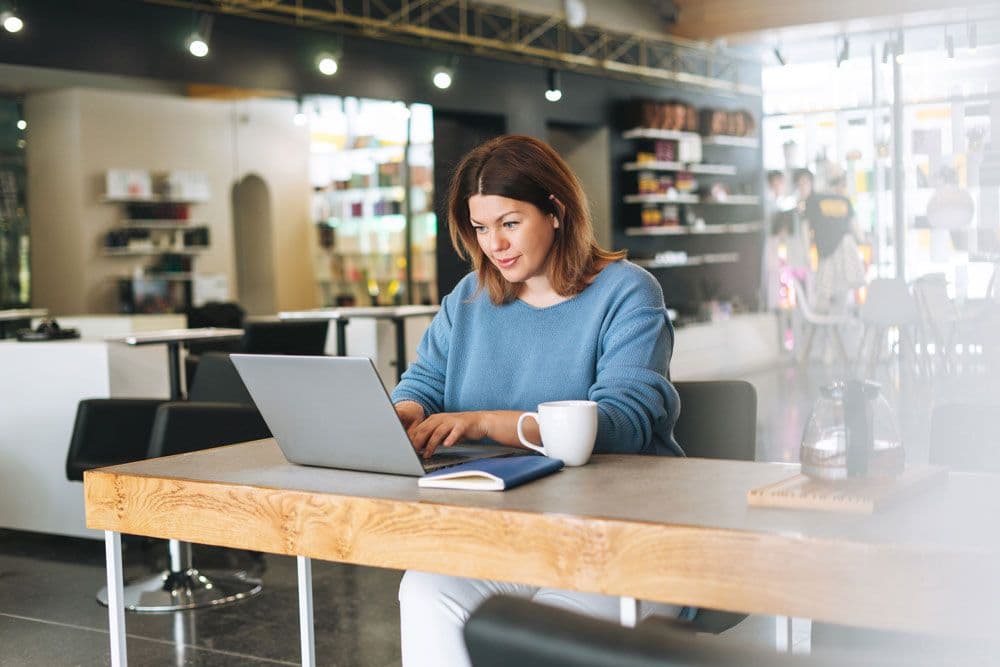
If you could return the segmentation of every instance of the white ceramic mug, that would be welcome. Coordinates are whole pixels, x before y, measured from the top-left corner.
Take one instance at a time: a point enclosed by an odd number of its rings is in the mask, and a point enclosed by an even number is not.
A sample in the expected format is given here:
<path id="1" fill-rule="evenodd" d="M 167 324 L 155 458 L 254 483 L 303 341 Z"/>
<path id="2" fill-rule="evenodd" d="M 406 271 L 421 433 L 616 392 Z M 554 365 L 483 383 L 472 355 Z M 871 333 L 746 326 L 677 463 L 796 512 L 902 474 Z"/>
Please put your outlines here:
<path id="1" fill-rule="evenodd" d="M 582 400 L 550 401 L 538 405 L 538 412 L 527 412 L 520 415 L 517 424 L 517 431 L 520 442 L 525 446 L 553 458 L 561 459 L 568 466 L 583 466 L 589 459 L 595 443 L 597 431 L 597 402 Z M 539 426 L 542 444 L 531 443 L 525 436 L 523 430 L 523 421 L 528 418 L 535 419 Z"/>

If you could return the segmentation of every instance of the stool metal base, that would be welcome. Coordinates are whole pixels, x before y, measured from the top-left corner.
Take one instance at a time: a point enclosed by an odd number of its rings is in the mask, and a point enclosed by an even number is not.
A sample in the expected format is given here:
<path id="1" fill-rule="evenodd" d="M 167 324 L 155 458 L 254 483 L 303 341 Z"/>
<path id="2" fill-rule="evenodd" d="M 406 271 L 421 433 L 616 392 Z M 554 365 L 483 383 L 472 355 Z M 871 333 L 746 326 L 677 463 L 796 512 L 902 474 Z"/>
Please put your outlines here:
<path id="1" fill-rule="evenodd" d="M 263 590 L 259 580 L 236 575 L 214 575 L 210 577 L 193 568 L 177 572 L 163 571 L 155 575 L 125 585 L 123 599 L 125 610 L 147 613 L 178 611 L 229 604 L 258 595 Z M 97 592 L 97 600 L 104 606 L 108 606 L 108 592 L 106 587 Z"/>

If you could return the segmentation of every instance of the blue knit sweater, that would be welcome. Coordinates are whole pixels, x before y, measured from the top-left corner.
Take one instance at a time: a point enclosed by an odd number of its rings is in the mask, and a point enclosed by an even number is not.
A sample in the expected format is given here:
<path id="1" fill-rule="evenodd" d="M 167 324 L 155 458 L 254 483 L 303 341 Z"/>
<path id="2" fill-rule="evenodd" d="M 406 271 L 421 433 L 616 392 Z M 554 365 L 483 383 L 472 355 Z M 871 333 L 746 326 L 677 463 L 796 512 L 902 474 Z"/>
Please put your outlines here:
<path id="1" fill-rule="evenodd" d="M 660 286 L 648 272 L 625 260 L 609 264 L 583 292 L 564 302 L 540 309 L 518 300 L 499 306 L 493 304 L 485 290 L 477 294 L 477 274 L 469 273 L 445 299 L 418 347 L 418 358 L 410 365 L 392 394 L 393 403 L 411 399 L 422 405 L 426 414 L 486 410 L 536 411 L 538 403 L 557 400 L 586 399 L 597 401 L 599 418 L 595 452 L 666 454 L 684 455 L 671 434 L 679 409 L 678 394 L 666 378 L 674 339 Z"/>

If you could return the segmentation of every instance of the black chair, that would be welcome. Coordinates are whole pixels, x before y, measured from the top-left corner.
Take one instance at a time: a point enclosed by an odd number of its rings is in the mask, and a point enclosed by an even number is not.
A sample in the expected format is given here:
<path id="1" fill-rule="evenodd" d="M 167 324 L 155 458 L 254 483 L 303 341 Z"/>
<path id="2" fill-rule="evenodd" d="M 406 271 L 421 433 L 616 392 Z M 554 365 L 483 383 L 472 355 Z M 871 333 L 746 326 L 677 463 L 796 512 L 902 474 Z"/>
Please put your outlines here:
<path id="1" fill-rule="evenodd" d="M 214 327 L 221 328 L 242 329 L 245 317 L 245 310 L 235 302 L 212 302 L 189 308 L 186 312 L 186 328 L 195 328 Z M 185 376 L 189 386 L 193 383 L 200 355 L 209 352 L 241 352 L 241 340 L 237 340 L 202 342 L 192 341 L 186 344 L 187 353 L 185 357 Z"/>
<path id="2" fill-rule="evenodd" d="M 199 365 L 199 371 L 189 393 L 189 400 L 173 402 L 160 399 L 87 399 L 79 404 L 66 463 L 67 479 L 81 481 L 85 470 L 270 437 L 270 433 L 226 353 L 205 353 Z M 260 583 L 240 575 L 205 576 L 192 566 L 190 544 L 171 540 L 169 544 L 170 569 L 125 586 L 124 600 L 126 608 L 133 611 L 172 611 L 233 602 L 260 593 Z M 98 592 L 98 601 L 107 605 L 107 589 Z"/>
<path id="3" fill-rule="evenodd" d="M 919 658 L 842 652 L 807 655 L 780 654 L 768 650 L 745 646 L 714 637 L 698 637 L 658 623 L 644 622 L 634 629 L 515 597 L 499 596 L 488 600 L 473 612 L 462 631 L 473 667 L 606 667 L 766 667 L 880 667 L 926 666 L 957 663 L 941 662 L 941 655 L 924 660 Z"/>
<path id="4" fill-rule="evenodd" d="M 688 381 L 672 383 L 680 396 L 680 415 L 674 429 L 675 438 L 688 456 L 702 458 L 753 461 L 755 457 L 756 442 L 757 396 L 753 385 L 745 381 Z"/>
<path id="5" fill-rule="evenodd" d="M 931 420 L 930 449 L 930 464 L 945 465 L 960 471 L 1000 473 L 1000 406 L 975 404 L 948 404 L 935 407 Z"/>
<path id="6" fill-rule="evenodd" d="M 250 319 L 244 323 L 244 336 L 242 340 L 242 352 L 250 354 L 323 355 L 325 350 L 329 321 L 286 321 L 267 319 L 254 320 Z"/>
<path id="7" fill-rule="evenodd" d="M 753 385 L 745 381 L 689 381 L 672 383 L 680 396 L 680 414 L 674 429 L 675 438 L 688 457 L 751 461 L 755 459 L 756 439 L 757 399 Z M 735 626 L 746 618 L 746 614 L 699 608 L 691 620 L 675 621 L 690 632 L 718 634 Z"/>

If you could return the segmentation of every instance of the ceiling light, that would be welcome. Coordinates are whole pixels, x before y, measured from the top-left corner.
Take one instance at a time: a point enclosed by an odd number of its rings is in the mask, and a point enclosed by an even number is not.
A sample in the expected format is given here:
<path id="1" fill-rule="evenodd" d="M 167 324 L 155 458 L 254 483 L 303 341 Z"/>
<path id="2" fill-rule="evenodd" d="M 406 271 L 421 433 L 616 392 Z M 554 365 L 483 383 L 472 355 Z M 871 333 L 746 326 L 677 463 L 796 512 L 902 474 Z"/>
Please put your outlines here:
<path id="1" fill-rule="evenodd" d="M 340 49 L 333 51 L 328 51 L 320 53 L 316 59 L 316 67 L 324 76 L 331 76 L 336 74 L 339 69 Z"/>
<path id="2" fill-rule="evenodd" d="M 27 122 L 23 119 L 19 119 L 16 124 L 17 129 L 22 131 L 26 129 L 27 127 Z"/>
<path id="3" fill-rule="evenodd" d="M 558 102 L 562 97 L 562 93 L 560 85 L 560 81 L 559 72 L 554 69 L 549 69 L 548 74 L 548 85 L 545 94 L 545 98 L 550 102 Z"/>
<path id="4" fill-rule="evenodd" d="M 209 51 L 208 43 L 197 33 L 190 36 L 187 43 L 187 47 L 191 55 L 200 58 L 205 57 Z"/>
<path id="5" fill-rule="evenodd" d="M 452 85 L 454 74 L 453 70 L 448 67 L 441 66 L 436 68 L 432 71 L 432 81 L 435 87 L 442 90 L 448 89 Z"/>
<path id="6" fill-rule="evenodd" d="M 197 29 L 189 36 L 186 42 L 187 50 L 195 57 L 202 58 L 208 55 L 209 51 L 209 43 L 212 24 L 212 15 L 206 14 L 199 15 Z"/>
<path id="7" fill-rule="evenodd" d="M 23 20 L 13 11 L 8 10 L 0 14 L 0 21 L 7 32 L 12 33 L 20 32 L 24 26 Z"/>
<path id="8" fill-rule="evenodd" d="M 787 63 L 780 50 L 777 46 L 772 50 L 778 63 L 783 67 L 787 65 Z"/>
<path id="9" fill-rule="evenodd" d="M 573 28 L 580 28 L 585 25 L 587 18 L 587 9 L 582 0 L 565 0 L 564 5 L 567 25 Z"/>

